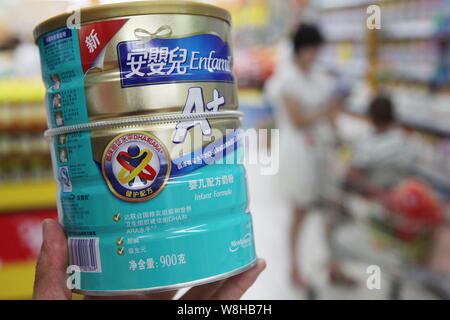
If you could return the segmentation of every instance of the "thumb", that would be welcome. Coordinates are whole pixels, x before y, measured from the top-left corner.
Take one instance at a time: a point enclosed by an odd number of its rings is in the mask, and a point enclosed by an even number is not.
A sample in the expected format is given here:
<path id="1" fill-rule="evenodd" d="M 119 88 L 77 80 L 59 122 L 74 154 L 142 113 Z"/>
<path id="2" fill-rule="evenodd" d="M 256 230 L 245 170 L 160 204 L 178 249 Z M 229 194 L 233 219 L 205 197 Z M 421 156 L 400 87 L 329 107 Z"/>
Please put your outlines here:
<path id="1" fill-rule="evenodd" d="M 66 272 L 68 256 L 67 241 L 63 229 L 60 224 L 53 220 L 48 219 L 43 222 L 43 241 L 36 268 L 33 299 L 40 300 L 66 300 L 71 298 L 71 292 L 68 288 L 66 282 L 67 277 Z"/>
<path id="2" fill-rule="evenodd" d="M 266 263 L 263 259 L 258 259 L 256 265 L 250 269 L 245 272 L 225 280 L 221 288 L 217 290 L 211 298 L 211 300 L 236 300 L 241 298 L 244 294 L 254 283 L 263 270 L 266 268 Z"/>

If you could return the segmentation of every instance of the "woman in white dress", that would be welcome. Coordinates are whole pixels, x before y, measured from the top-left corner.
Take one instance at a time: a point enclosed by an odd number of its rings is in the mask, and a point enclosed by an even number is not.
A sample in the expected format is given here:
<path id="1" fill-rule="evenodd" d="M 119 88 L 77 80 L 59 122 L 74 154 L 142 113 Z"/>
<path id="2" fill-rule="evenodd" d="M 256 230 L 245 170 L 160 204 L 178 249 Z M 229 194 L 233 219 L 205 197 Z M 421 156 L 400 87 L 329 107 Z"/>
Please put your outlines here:
<path id="1" fill-rule="evenodd" d="M 277 126 L 280 130 L 280 176 L 281 190 L 291 205 L 293 213 L 293 219 L 290 232 L 290 244 L 292 263 L 291 272 L 293 283 L 304 288 L 306 284 L 299 269 L 299 252 L 297 242 L 306 213 L 315 205 L 320 204 L 326 179 L 325 154 L 328 143 L 333 136 L 333 120 L 342 100 L 333 95 L 336 90 L 334 81 L 327 73 L 319 68 L 315 63 L 323 40 L 321 33 L 314 25 L 301 24 L 293 35 L 290 50 L 286 50 L 282 56 L 275 73 L 266 86 L 266 96 L 276 107 L 276 113 Z"/>

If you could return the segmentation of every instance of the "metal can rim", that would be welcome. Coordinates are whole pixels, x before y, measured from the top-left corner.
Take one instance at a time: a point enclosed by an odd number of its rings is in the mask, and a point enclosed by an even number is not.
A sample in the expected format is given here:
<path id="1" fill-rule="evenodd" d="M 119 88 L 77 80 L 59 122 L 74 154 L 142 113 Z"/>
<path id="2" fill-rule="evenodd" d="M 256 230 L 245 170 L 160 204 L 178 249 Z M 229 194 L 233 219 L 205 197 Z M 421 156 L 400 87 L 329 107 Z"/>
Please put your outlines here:
<path id="1" fill-rule="evenodd" d="M 136 116 L 113 119 L 98 120 L 98 121 L 88 123 L 47 129 L 44 133 L 44 137 L 49 137 L 66 134 L 109 128 L 126 127 L 140 125 L 169 123 L 183 121 L 209 119 L 238 118 L 242 118 L 244 114 L 239 111 L 233 111 L 228 111 L 213 112 L 184 114 L 166 114 L 145 116 L 145 115 Z"/>
<path id="2" fill-rule="evenodd" d="M 221 19 L 231 25 L 231 14 L 225 9 L 210 4 L 191 1 L 173 0 L 166 1 L 162 0 L 154 0 L 152 1 L 139 1 L 100 5 L 97 5 L 81 9 L 80 14 L 81 24 L 107 19 L 111 19 L 128 16 L 154 14 L 182 14 L 206 16 Z M 64 26 L 72 13 L 63 13 L 45 20 L 36 26 L 33 32 L 35 42 L 44 34 Z"/>

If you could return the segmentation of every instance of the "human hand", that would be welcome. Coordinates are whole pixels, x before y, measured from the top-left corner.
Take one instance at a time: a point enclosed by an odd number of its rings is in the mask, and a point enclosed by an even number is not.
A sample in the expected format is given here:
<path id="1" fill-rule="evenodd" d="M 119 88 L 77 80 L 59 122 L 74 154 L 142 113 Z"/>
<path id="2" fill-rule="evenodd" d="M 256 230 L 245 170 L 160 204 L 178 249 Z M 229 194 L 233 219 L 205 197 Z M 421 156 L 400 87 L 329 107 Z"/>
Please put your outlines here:
<path id="1" fill-rule="evenodd" d="M 66 283 L 67 277 L 66 271 L 68 259 L 67 241 L 62 226 L 54 220 L 49 219 L 44 221 L 43 226 L 43 242 L 36 269 L 34 288 L 33 299 L 38 300 L 69 300 L 72 296 L 72 292 L 68 288 Z M 263 260 L 258 259 L 256 265 L 252 268 L 241 274 L 232 277 L 225 280 L 192 288 L 180 298 L 187 300 L 231 300 L 240 299 L 245 292 L 253 285 L 259 275 L 265 268 L 266 264 Z M 144 299 L 148 300 L 163 299 L 172 299 L 175 295 L 177 291 L 170 291 L 154 294 L 144 294 L 120 297 L 86 297 L 94 299 Z"/>

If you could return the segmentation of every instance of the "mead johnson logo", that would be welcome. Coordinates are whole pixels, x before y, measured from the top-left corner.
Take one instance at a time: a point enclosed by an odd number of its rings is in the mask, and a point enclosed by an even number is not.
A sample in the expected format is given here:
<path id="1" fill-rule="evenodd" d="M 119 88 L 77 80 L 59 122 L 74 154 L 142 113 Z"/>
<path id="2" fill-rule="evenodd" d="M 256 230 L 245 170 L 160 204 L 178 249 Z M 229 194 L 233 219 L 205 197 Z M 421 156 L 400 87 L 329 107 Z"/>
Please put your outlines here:
<path id="1" fill-rule="evenodd" d="M 235 252 L 242 248 L 242 249 L 247 247 L 251 245 L 252 235 L 249 233 L 248 233 L 245 235 L 240 239 L 231 241 L 229 249 L 230 252 Z"/>

